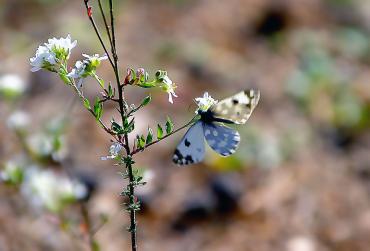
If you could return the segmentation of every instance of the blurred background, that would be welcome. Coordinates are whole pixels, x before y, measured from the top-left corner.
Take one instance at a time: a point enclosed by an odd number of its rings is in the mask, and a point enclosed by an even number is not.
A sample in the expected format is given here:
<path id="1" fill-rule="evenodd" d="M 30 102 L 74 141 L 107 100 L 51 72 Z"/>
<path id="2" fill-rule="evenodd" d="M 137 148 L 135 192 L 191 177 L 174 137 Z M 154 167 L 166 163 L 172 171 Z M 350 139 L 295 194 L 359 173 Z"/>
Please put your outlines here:
<path id="1" fill-rule="evenodd" d="M 136 131 L 143 134 L 148 126 L 154 127 L 170 116 L 178 127 L 193 117 L 196 106 L 192 100 L 207 91 L 219 100 L 246 88 L 258 88 L 261 92 L 261 100 L 247 124 L 238 127 L 242 140 L 238 151 L 231 158 L 221 158 L 208 149 L 204 163 L 185 168 L 178 168 L 171 162 L 173 151 L 185 130 L 136 156 L 137 165 L 148 184 L 137 191 L 143 208 L 138 217 L 139 250 L 184 251 L 280 251 L 329 251 L 370 250 L 370 42 L 370 1 L 360 0 L 167 0 L 133 1 L 117 1 L 117 35 L 121 69 L 144 67 L 152 76 L 157 69 L 164 69 L 178 86 L 174 104 L 169 106 L 166 94 L 153 92 L 154 103 L 139 113 Z M 86 231 L 80 212 L 80 202 L 87 207 L 101 251 L 129 250 L 130 240 L 125 228 L 128 224 L 128 216 L 123 209 L 120 193 L 126 182 L 119 174 L 120 168 L 99 158 L 107 155 L 110 144 L 109 138 L 84 109 L 73 92 L 53 74 L 46 72 L 30 73 L 29 61 L 37 47 L 51 37 L 65 37 L 68 33 L 79 42 L 71 57 L 71 63 L 81 58 L 81 53 L 103 53 L 86 16 L 83 1 L 49 0 L 0 0 L 0 162 L 1 170 L 0 197 L 0 251 L 67 250 L 88 250 Z M 127 90 L 128 102 L 137 104 L 148 93 L 144 90 Z M 92 80 L 85 82 L 84 94 L 92 99 L 98 94 L 99 86 Z M 107 81 L 115 79 L 107 61 L 98 71 Z M 115 107 L 106 105 L 104 119 L 107 123 L 116 113 Z M 94 9 L 99 23 L 98 9 Z"/>

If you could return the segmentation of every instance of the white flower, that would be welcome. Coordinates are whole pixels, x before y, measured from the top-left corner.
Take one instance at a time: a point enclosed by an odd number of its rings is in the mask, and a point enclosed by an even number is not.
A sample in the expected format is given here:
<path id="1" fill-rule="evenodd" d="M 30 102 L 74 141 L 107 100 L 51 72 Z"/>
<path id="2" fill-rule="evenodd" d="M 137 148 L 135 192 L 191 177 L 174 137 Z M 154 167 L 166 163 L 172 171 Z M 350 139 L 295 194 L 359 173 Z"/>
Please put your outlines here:
<path id="1" fill-rule="evenodd" d="M 21 183 L 23 179 L 24 169 L 22 165 L 14 161 L 9 161 L 5 163 L 4 168 L 0 173 L 0 179 L 6 183 L 17 184 Z"/>
<path id="2" fill-rule="evenodd" d="M 178 97 L 175 92 L 176 86 L 168 76 L 164 76 L 162 80 L 162 84 L 161 88 L 168 93 L 168 101 L 172 104 L 173 104 L 173 100 L 172 96 L 174 97 Z"/>
<path id="3" fill-rule="evenodd" d="M 51 51 L 55 53 L 58 59 L 60 59 L 58 54 L 60 54 L 66 58 L 64 59 L 68 59 L 71 53 L 71 50 L 77 45 L 77 41 L 76 40 L 72 42 L 71 37 L 69 34 L 66 38 L 60 38 L 58 39 L 54 37 L 55 38 L 48 39 L 48 43 L 45 43 L 45 46 Z"/>
<path id="4" fill-rule="evenodd" d="M 123 148 L 121 144 L 117 142 L 116 142 L 114 143 L 110 146 L 110 147 L 109 151 L 110 155 L 105 157 L 101 157 L 101 160 L 115 159 L 118 155 L 119 153 L 122 149 Z"/>
<path id="5" fill-rule="evenodd" d="M 101 61 L 103 60 L 107 60 L 108 58 L 108 57 L 105 53 L 104 55 L 100 57 L 99 54 L 95 54 L 91 56 L 86 54 L 82 54 L 85 58 L 94 64 L 94 62 L 98 62 L 100 64 Z"/>
<path id="6" fill-rule="evenodd" d="M 83 184 L 75 180 L 74 180 L 50 170 L 41 170 L 36 167 L 30 167 L 26 173 L 25 182 L 23 182 L 21 190 L 24 195 L 30 202 L 34 206 L 41 208 L 45 208 L 51 211 L 56 212 L 60 211 L 67 204 L 82 198 L 87 194 L 87 188 Z"/>
<path id="7" fill-rule="evenodd" d="M 48 40 L 48 43 L 44 43 L 44 45 L 40 45 L 37 50 L 35 57 L 30 58 L 30 63 L 32 67 L 30 71 L 35 72 L 41 69 L 44 69 L 52 71 L 56 71 L 55 67 L 59 62 L 67 60 L 69 57 L 72 49 L 76 46 L 77 42 L 76 40 L 72 42 L 70 35 L 65 38 L 53 38 Z"/>
<path id="8" fill-rule="evenodd" d="M 12 97 L 21 95 L 25 90 L 26 88 L 25 82 L 23 80 L 20 76 L 13 74 L 5 74 L 7 75 L 3 75 L 0 79 L 0 94 L 2 94 L 5 96 L 10 96 Z"/>
<path id="9" fill-rule="evenodd" d="M 75 64 L 75 66 L 70 73 L 67 74 L 67 76 L 72 78 L 77 79 L 79 78 L 79 80 L 77 84 L 77 87 L 80 89 L 82 86 L 83 79 L 85 74 L 85 70 L 86 66 L 84 62 L 80 61 L 77 61 Z"/>
<path id="10" fill-rule="evenodd" d="M 94 76 L 95 74 L 96 69 L 100 64 L 102 60 L 106 60 L 108 58 L 106 54 L 100 57 L 99 54 L 95 54 L 91 56 L 90 56 L 86 54 L 82 54 L 86 59 L 82 61 L 78 61 L 76 62 L 74 67 L 71 72 L 67 74 L 67 76 L 75 79 L 79 79 L 77 86 L 80 89 L 82 87 L 83 79 L 87 77 L 88 76 Z"/>
<path id="11" fill-rule="evenodd" d="M 33 134 L 28 138 L 27 139 L 27 144 L 29 148 L 33 153 L 39 155 L 37 156 L 44 157 L 49 156 L 53 154 L 54 148 L 53 144 L 54 142 L 53 138 L 51 136 L 40 133 L 35 133 L 37 134 Z"/>
<path id="12" fill-rule="evenodd" d="M 218 101 L 212 98 L 208 93 L 209 92 L 205 92 L 203 96 L 204 97 L 200 97 L 196 98 L 195 99 L 196 104 L 197 102 L 198 108 L 196 112 L 197 113 L 199 111 L 205 112 L 206 111 L 214 104 L 218 102 Z"/>
<path id="13" fill-rule="evenodd" d="M 30 122 L 30 118 L 28 114 L 22 111 L 17 111 L 10 115 L 10 116 L 7 120 L 7 125 L 10 129 L 19 130 L 23 130 L 28 126 Z"/>

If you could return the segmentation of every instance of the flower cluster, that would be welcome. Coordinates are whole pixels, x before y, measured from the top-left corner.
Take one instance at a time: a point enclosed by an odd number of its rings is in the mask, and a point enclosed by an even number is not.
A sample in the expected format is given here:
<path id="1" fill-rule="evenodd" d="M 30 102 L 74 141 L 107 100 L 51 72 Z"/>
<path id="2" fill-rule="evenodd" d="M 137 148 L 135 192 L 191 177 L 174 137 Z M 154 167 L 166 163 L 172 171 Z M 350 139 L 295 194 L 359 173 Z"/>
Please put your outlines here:
<path id="1" fill-rule="evenodd" d="M 203 96 L 204 97 L 200 97 L 196 98 L 195 99 L 196 104 L 197 102 L 198 108 L 195 112 L 196 113 L 198 113 L 198 111 L 202 111 L 203 112 L 207 111 L 210 107 L 218 102 L 218 101 L 212 98 L 208 93 L 209 92 L 205 92 Z"/>
<path id="2" fill-rule="evenodd" d="M 110 155 L 109 156 L 101 157 L 101 160 L 116 159 L 119 154 L 119 152 L 123 149 L 122 144 L 121 144 L 117 142 L 113 143 L 110 147 L 109 152 Z"/>
<path id="3" fill-rule="evenodd" d="M 25 173 L 25 180 L 22 184 L 21 190 L 23 194 L 30 202 L 34 206 L 38 208 L 45 208 L 53 212 L 58 212 L 64 208 L 64 207 L 73 202 L 84 198 L 88 192 L 87 187 L 79 181 L 72 179 L 50 170 L 42 170 L 36 167 L 29 167 Z"/>
<path id="4" fill-rule="evenodd" d="M 39 69 L 44 69 L 55 72 L 59 72 L 59 67 L 69 59 L 72 49 L 77 45 L 77 41 L 72 41 L 70 35 L 65 38 L 53 38 L 48 40 L 48 43 L 44 43 L 44 45 L 40 45 L 37 50 L 35 57 L 30 58 L 30 63 L 32 67 L 31 71 L 34 72 L 41 70 Z"/>
<path id="5" fill-rule="evenodd" d="M 67 74 L 68 77 L 76 79 L 80 79 L 79 80 L 76 87 L 81 88 L 82 86 L 83 81 L 87 76 L 91 76 L 97 78 L 96 71 L 97 67 L 100 66 L 102 60 L 104 60 L 108 59 L 107 55 L 100 56 L 97 54 L 92 55 L 94 56 L 90 56 L 86 54 L 81 54 L 86 58 L 82 61 L 76 61 L 75 66 L 70 73 Z"/>
<path id="6" fill-rule="evenodd" d="M 14 98 L 18 97 L 23 94 L 26 89 L 26 85 L 22 78 L 20 76 L 13 74 L 7 74 L 0 77 L 0 95 L 1 95 L 7 98 Z"/>

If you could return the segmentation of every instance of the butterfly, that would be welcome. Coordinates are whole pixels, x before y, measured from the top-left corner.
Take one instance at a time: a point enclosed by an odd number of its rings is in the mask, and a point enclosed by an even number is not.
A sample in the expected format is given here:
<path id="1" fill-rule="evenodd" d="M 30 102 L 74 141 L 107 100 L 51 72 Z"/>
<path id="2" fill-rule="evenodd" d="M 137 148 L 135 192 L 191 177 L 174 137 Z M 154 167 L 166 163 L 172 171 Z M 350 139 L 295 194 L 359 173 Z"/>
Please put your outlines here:
<path id="1" fill-rule="evenodd" d="M 223 124 L 245 124 L 249 118 L 260 99 L 260 92 L 257 90 L 245 90 L 218 102 L 216 101 L 205 92 L 203 98 L 196 99 L 199 107 L 197 114 L 201 117 L 188 130 L 178 145 L 173 156 L 173 162 L 179 165 L 195 164 L 203 160 L 205 155 L 205 147 L 204 138 L 212 149 L 222 156 L 229 156 L 235 152 L 240 142 L 240 136 L 237 131 Z"/>

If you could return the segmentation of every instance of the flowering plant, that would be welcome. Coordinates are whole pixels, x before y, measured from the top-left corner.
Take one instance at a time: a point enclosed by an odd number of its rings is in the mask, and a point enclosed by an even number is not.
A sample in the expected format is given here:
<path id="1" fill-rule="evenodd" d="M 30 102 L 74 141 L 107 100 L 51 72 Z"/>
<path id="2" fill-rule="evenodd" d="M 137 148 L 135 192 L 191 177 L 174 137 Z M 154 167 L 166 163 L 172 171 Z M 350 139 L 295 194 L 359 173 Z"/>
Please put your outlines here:
<path id="1" fill-rule="evenodd" d="M 151 95 L 145 97 L 139 105 L 129 105 L 125 96 L 127 87 L 135 87 L 148 89 L 156 88 L 168 94 L 168 102 L 172 104 L 177 96 L 175 92 L 176 85 L 164 70 L 158 70 L 153 78 L 142 68 L 135 70 L 128 68 L 124 77 L 122 79 L 117 52 L 115 32 L 113 1 L 109 0 L 110 25 L 108 25 L 108 19 L 100 1 L 98 0 L 100 15 L 103 17 L 108 42 L 103 40 L 101 32 L 94 19 L 93 10 L 89 0 L 84 0 L 88 18 L 104 51 L 103 57 L 97 54 L 92 55 L 82 54 L 83 58 L 74 63 L 74 68 L 68 68 L 70 56 L 77 43 L 69 34 L 65 37 L 49 39 L 47 43 L 40 45 L 36 51 L 35 56 L 30 59 L 31 68 L 32 72 L 44 70 L 58 74 L 61 80 L 75 92 L 88 112 L 94 116 L 97 122 L 110 137 L 112 142 L 109 151 L 109 155 L 101 157 L 101 160 L 113 160 L 124 167 L 124 171 L 120 173 L 128 182 L 127 186 L 122 190 L 121 195 L 127 197 L 126 209 L 130 215 L 130 225 L 128 230 L 131 234 L 132 250 L 137 250 L 136 230 L 137 232 L 136 213 L 140 208 L 140 203 L 135 195 L 135 188 L 145 184 L 143 176 L 134 170 L 133 166 L 135 162 L 133 156 L 184 128 L 190 125 L 194 122 L 195 117 L 189 122 L 175 130 L 172 120 L 168 117 L 163 128 L 159 123 L 156 137 L 150 127 L 146 135 L 137 135 L 133 143 L 129 142 L 129 135 L 133 133 L 135 126 L 135 113 L 150 103 L 152 99 Z M 42 197 L 49 198 L 51 194 L 72 194 L 72 188 L 77 186 L 70 182 L 65 182 L 65 189 L 59 190 L 51 187 L 47 192 L 40 193 L 38 188 L 39 181 L 34 182 L 30 181 L 28 186 Z M 84 81 L 91 76 L 99 85 L 101 91 L 95 98 L 93 104 L 84 94 Z M 119 121 L 112 119 L 109 125 L 104 123 L 102 119 L 105 102 L 112 102 L 118 105 Z M 102 62 L 107 60 L 111 66 L 115 77 L 115 85 L 108 84 L 98 75 L 97 71 Z M 40 175 L 43 184 L 53 180 L 51 172 Z M 45 202 L 47 207 L 52 209 L 60 202 L 49 199 Z M 95 250 L 96 242 L 91 241 L 91 250 Z M 205 109 L 203 102 L 199 109 Z M 82 189 L 76 189 L 82 193 Z M 80 195 L 74 193 L 75 197 Z"/>

